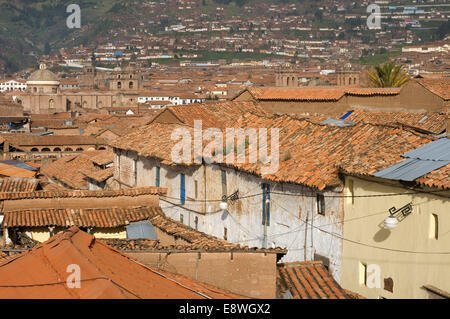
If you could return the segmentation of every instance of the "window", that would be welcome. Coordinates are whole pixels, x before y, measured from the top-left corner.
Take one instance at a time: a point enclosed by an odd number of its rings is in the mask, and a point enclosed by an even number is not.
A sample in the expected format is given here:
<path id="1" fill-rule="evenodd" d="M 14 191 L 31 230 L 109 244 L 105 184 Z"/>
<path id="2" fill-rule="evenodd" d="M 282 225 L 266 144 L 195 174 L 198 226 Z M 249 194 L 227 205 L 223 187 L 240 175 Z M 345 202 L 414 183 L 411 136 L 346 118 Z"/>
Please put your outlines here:
<path id="1" fill-rule="evenodd" d="M 131 80 L 129 83 L 129 88 L 132 89 L 133 89 L 134 84 Z"/>
<path id="2" fill-rule="evenodd" d="M 318 254 L 314 253 L 314 261 L 322 261 L 323 264 L 326 269 L 329 270 L 330 262 L 329 258 L 326 257 Z"/>
<path id="3" fill-rule="evenodd" d="M 224 227 L 224 240 L 227 240 L 227 229 L 228 228 Z"/>
<path id="4" fill-rule="evenodd" d="M 180 214 L 180 222 L 183 223 L 184 223 L 184 215 L 182 214 Z"/>
<path id="5" fill-rule="evenodd" d="M 430 238 L 433 239 L 438 239 L 439 226 L 438 223 L 438 215 L 436 214 L 431 214 L 430 219 Z"/>
<path id="6" fill-rule="evenodd" d="M 117 82 L 117 88 L 120 89 L 121 89 L 121 82 L 119 82 L 121 81 Z"/>
<path id="7" fill-rule="evenodd" d="M 222 196 L 226 196 L 227 194 L 227 179 L 226 172 L 225 170 L 221 170 L 222 189 Z"/>
<path id="8" fill-rule="evenodd" d="M 270 185 L 268 184 L 263 183 L 262 186 L 263 193 L 262 202 L 262 225 L 265 225 L 270 226 Z M 265 201 L 269 200 L 269 202 Z"/>
<path id="9" fill-rule="evenodd" d="M 180 198 L 181 204 L 185 205 L 185 174 L 181 173 L 180 176 Z"/>
<path id="10" fill-rule="evenodd" d="M 156 168 L 156 178 L 155 185 L 158 187 L 160 187 L 160 168 L 158 165 Z"/>
<path id="11" fill-rule="evenodd" d="M 321 194 L 317 194 L 317 213 L 321 215 L 325 215 L 325 202 L 324 195 Z"/>
<path id="12" fill-rule="evenodd" d="M 361 262 L 359 264 L 359 284 L 364 286 L 366 285 L 367 271 L 367 265 Z"/>
<path id="13" fill-rule="evenodd" d="M 194 219 L 195 229 L 196 230 L 198 230 L 198 219 L 197 215 Z"/>

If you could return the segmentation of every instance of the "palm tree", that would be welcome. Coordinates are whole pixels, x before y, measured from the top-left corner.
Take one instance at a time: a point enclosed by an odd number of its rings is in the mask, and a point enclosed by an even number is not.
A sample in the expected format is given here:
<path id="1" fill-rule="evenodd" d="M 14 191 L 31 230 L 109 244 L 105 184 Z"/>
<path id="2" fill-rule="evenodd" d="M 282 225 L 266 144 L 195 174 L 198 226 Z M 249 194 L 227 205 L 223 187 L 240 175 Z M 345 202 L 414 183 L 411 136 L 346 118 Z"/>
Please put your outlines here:
<path id="1" fill-rule="evenodd" d="M 409 79 L 408 75 L 403 69 L 402 65 L 395 65 L 395 62 L 388 62 L 384 64 L 376 66 L 372 69 L 368 71 L 369 80 L 372 86 L 377 87 L 385 88 L 392 87 L 402 87 Z"/>

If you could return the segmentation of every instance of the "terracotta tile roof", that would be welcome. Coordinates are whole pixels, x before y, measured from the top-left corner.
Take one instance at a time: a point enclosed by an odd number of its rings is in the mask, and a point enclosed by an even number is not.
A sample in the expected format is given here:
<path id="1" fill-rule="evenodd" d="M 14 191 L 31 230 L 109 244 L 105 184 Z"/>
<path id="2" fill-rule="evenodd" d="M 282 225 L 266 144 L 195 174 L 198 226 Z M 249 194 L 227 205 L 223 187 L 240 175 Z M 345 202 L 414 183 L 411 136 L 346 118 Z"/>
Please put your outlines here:
<path id="1" fill-rule="evenodd" d="M 108 164 L 113 162 L 114 158 L 112 151 L 108 150 L 106 151 L 98 152 L 98 154 L 91 157 L 91 161 L 96 164 L 99 165 L 103 165 Z"/>
<path id="2" fill-rule="evenodd" d="M 30 192 L 35 191 L 36 187 L 38 186 L 39 182 L 37 179 L 31 178 L 0 178 L 0 193 L 3 192 Z"/>
<path id="3" fill-rule="evenodd" d="M 346 121 L 369 123 L 378 124 L 394 124 L 398 123 L 421 129 L 422 130 L 435 134 L 439 134 L 446 130 L 447 116 L 443 113 L 434 113 L 400 112 L 369 111 L 365 110 L 353 110 L 353 113 L 348 116 L 345 120 Z M 337 117 L 338 118 L 346 113 L 344 113 Z"/>
<path id="4" fill-rule="evenodd" d="M 242 92 L 238 94 L 238 96 L 247 91 L 257 100 L 263 101 L 268 100 L 315 101 L 337 101 L 345 95 L 374 96 L 379 95 L 397 95 L 400 91 L 400 89 L 390 88 L 352 88 L 329 86 L 323 87 L 310 87 L 288 88 L 281 88 L 269 87 L 259 88 L 251 87 L 247 88 Z"/>
<path id="5" fill-rule="evenodd" d="M 440 79 L 425 79 L 417 80 L 417 82 L 430 91 L 436 95 L 447 101 L 450 100 L 450 78 L 442 78 Z"/>
<path id="6" fill-rule="evenodd" d="M 85 178 L 86 174 L 98 172 L 103 170 L 93 164 L 92 158 L 104 156 L 106 158 L 113 155 L 111 150 L 98 150 L 96 151 L 85 151 L 79 155 L 63 157 L 41 168 L 41 173 L 54 180 L 61 182 L 74 189 L 87 189 L 88 184 Z"/>
<path id="7" fill-rule="evenodd" d="M 421 185 L 423 185 L 434 188 L 445 189 L 450 189 L 450 164 L 435 170 L 416 180 L 415 182 Z"/>
<path id="8" fill-rule="evenodd" d="M 110 167 L 103 170 L 94 170 L 96 171 L 82 169 L 80 172 L 87 177 L 98 182 L 103 182 L 114 175 L 114 167 Z"/>
<path id="9" fill-rule="evenodd" d="M 0 200 L 10 200 L 33 199 L 41 199 L 64 198 L 103 198 L 125 196 L 132 196 L 130 197 L 145 195 L 158 195 L 167 193 L 167 189 L 159 187 L 149 186 L 145 187 L 115 190 L 84 190 L 62 191 L 38 191 L 30 192 L 8 193 L 0 193 Z"/>
<path id="10" fill-rule="evenodd" d="M 165 109 L 161 110 L 149 123 L 162 121 L 161 116 L 165 113 L 169 112 L 178 119 L 180 123 L 186 125 L 193 126 L 195 120 L 202 120 L 202 127 L 208 128 L 213 127 L 222 128 L 223 123 L 219 118 L 201 104 L 190 104 L 188 105 L 170 106 Z"/>
<path id="11" fill-rule="evenodd" d="M 266 111 L 257 103 L 250 101 L 245 101 L 240 102 L 234 101 L 225 101 L 223 102 L 204 103 L 205 107 L 213 113 L 223 121 L 225 127 L 232 127 L 235 121 L 245 114 L 249 113 L 260 116 L 270 116 L 270 114 Z"/>
<path id="12" fill-rule="evenodd" d="M 283 255 L 287 253 L 287 249 L 277 248 L 261 248 L 242 246 L 195 230 L 166 216 L 159 207 L 152 207 L 140 206 L 138 207 L 110 208 L 101 207 L 97 208 L 39 208 L 23 209 L 3 212 L 4 216 L 2 227 L 33 227 L 52 226 L 69 227 L 74 225 L 80 227 L 90 227 L 111 228 L 125 226 L 132 222 L 147 220 L 155 227 L 167 234 L 177 239 L 182 239 L 184 243 L 173 245 L 161 245 L 158 241 L 145 239 L 103 239 L 107 244 L 126 252 L 138 250 L 191 251 L 239 251 L 273 253 Z"/>
<path id="13" fill-rule="evenodd" d="M 341 127 L 318 124 L 305 119 L 300 120 L 286 116 L 275 116 L 271 118 L 265 118 L 249 115 L 243 117 L 236 123 L 236 127 L 247 128 L 280 128 L 279 150 L 280 158 L 279 168 L 274 175 L 264 175 L 265 179 L 277 181 L 291 182 L 317 188 L 321 190 L 329 186 L 342 185 L 338 175 L 337 166 L 345 164 L 354 171 L 372 173 L 400 162 L 403 154 L 433 140 L 430 136 L 418 133 L 412 130 L 392 125 L 357 124 L 353 126 Z M 229 164 L 231 166 L 260 176 L 261 163 Z"/>
<path id="14" fill-rule="evenodd" d="M 127 225 L 131 222 L 141 221 L 150 218 L 162 210 L 158 207 L 130 207 L 128 208 L 103 208 L 81 209 L 25 209 L 18 211 L 12 211 L 4 212 L 4 218 L 2 223 L 3 227 L 22 227 L 56 226 L 67 227 L 73 226 L 84 227 L 89 227 L 112 228 Z"/>
<path id="15" fill-rule="evenodd" d="M 359 123 L 353 126 L 340 127 L 315 123 L 306 119 L 298 119 L 285 115 L 280 116 L 262 117 L 247 113 L 234 122 L 234 127 L 243 129 L 256 128 L 276 128 L 280 129 L 279 155 L 279 168 L 275 174 L 263 176 L 266 179 L 281 182 L 287 182 L 301 184 L 322 190 L 329 186 L 338 186 L 342 183 L 338 175 L 338 165 L 345 165 L 353 171 L 372 173 L 402 161 L 401 155 L 433 140 L 434 138 L 397 125 L 384 125 Z M 164 164 L 173 165 L 171 150 L 177 142 L 171 139 L 172 132 L 179 127 L 183 127 L 191 131 L 191 136 L 195 136 L 191 127 L 174 124 L 163 124 L 155 123 L 142 128 L 114 141 L 111 145 L 120 149 L 136 151 L 139 155 L 159 159 Z M 261 175 L 261 164 L 258 160 L 258 163 L 224 164 L 256 175 Z M 188 165 L 196 165 L 193 160 L 194 153 L 191 152 L 192 160 Z"/>
<path id="16" fill-rule="evenodd" d="M 287 253 L 287 250 L 278 247 L 268 249 L 252 247 L 252 248 L 231 243 L 227 241 L 195 230 L 162 214 L 156 214 L 148 220 L 152 223 L 152 224 L 166 233 L 177 238 L 181 238 L 189 244 L 176 245 L 169 248 L 173 249 L 186 250 L 211 250 L 232 251 L 236 250 L 241 251 L 253 251 L 283 254 Z"/>
<path id="17" fill-rule="evenodd" d="M 31 299 L 38 298 L 67 299 L 126 299 L 130 298 L 157 299 L 195 299 L 208 297 L 213 298 L 235 298 L 240 297 L 215 287 L 208 286 L 180 276 L 171 275 L 136 262 L 135 260 L 89 235 L 76 227 L 72 227 L 28 251 L 0 264 L 0 298 L 16 299 L 23 298 Z M 66 278 L 61 279 L 61 274 L 67 274 L 67 267 L 71 264 L 79 265 L 81 278 L 80 288 L 74 289 L 67 287 Z M 180 279 L 179 284 L 172 279 Z M 201 289 L 203 293 L 199 293 L 197 289 Z"/>
<path id="18" fill-rule="evenodd" d="M 161 160 L 163 164 L 170 165 L 175 165 L 171 155 L 172 149 L 176 144 L 178 142 L 171 139 L 172 133 L 177 128 L 183 127 L 190 131 L 193 137 L 193 128 L 189 126 L 177 124 L 169 124 L 153 123 L 146 126 L 136 129 L 130 133 L 114 140 L 108 145 L 125 150 L 131 150 L 135 151 L 142 156 L 155 158 Z M 194 165 L 193 160 L 192 156 L 192 165 Z"/>
<path id="19" fill-rule="evenodd" d="M 51 135 L 41 136 L 22 134 L 5 134 L 1 136 L 11 144 L 20 148 L 20 146 L 48 146 L 71 145 L 89 145 L 104 144 L 104 141 L 95 137 L 91 136 L 67 135 Z"/>
<path id="20" fill-rule="evenodd" d="M 277 264 L 277 272 L 279 293 L 284 293 L 289 291 L 294 299 L 349 299 L 351 298 L 346 292 L 333 278 L 320 261 L 307 261 L 305 262 L 298 262 Z"/>

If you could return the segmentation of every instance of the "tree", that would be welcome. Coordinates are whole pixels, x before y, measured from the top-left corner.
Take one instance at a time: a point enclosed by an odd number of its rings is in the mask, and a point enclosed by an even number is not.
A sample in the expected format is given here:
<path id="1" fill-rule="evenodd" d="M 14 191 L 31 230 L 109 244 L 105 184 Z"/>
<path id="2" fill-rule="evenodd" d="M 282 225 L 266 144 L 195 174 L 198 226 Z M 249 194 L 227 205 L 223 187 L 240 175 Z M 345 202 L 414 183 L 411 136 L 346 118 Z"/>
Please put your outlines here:
<path id="1" fill-rule="evenodd" d="M 399 65 L 395 65 L 395 62 L 386 62 L 385 64 L 376 66 L 372 69 L 368 71 L 368 77 L 371 85 L 375 87 L 387 88 L 390 87 L 402 87 L 409 79 L 407 73 L 403 70 L 403 66 Z"/>

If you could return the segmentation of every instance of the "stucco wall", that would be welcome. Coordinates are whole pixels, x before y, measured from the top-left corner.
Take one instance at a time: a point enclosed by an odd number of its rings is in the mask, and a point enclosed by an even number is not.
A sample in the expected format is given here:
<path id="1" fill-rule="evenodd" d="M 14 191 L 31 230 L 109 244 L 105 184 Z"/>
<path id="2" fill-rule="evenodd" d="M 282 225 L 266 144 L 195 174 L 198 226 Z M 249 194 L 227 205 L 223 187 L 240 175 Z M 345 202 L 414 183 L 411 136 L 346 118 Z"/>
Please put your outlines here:
<path id="1" fill-rule="evenodd" d="M 229 204 L 228 213 L 221 211 L 217 200 L 222 198 L 221 166 L 213 165 L 187 168 L 162 165 L 155 160 L 138 157 L 137 162 L 137 186 L 155 186 L 155 166 L 160 165 L 160 186 L 168 188 L 167 197 L 160 197 L 160 204 L 166 215 L 191 227 L 223 239 L 226 227 L 227 241 L 249 246 L 263 247 L 264 239 L 264 228 L 262 218 L 262 183 L 269 183 L 271 192 L 279 192 L 286 195 L 271 194 L 271 207 L 270 226 L 267 227 L 268 247 L 276 246 L 287 248 L 288 252 L 283 261 L 293 261 L 314 260 L 314 253 L 330 259 L 330 271 L 335 279 L 339 282 L 341 258 L 341 242 L 339 238 L 343 234 L 340 222 L 342 216 L 342 201 L 337 198 L 325 197 L 326 215 L 322 216 L 317 213 L 316 192 L 309 188 L 298 185 L 267 182 L 256 176 L 229 168 L 224 168 L 227 173 L 227 196 L 238 190 L 240 196 L 255 195 Z M 185 174 L 186 202 L 183 206 L 180 202 L 180 172 Z M 120 177 L 129 183 L 129 170 L 122 170 L 123 156 L 120 156 Z M 324 193 L 326 195 L 336 195 L 336 190 Z M 195 193 L 195 184 L 197 184 L 197 198 Z M 308 217 L 308 226 L 303 222 Z M 198 199 L 196 203 L 189 199 Z M 324 232 L 316 228 L 320 226 Z M 334 236 L 326 232 L 334 233 Z"/>
<path id="2" fill-rule="evenodd" d="M 200 252 L 173 253 L 155 252 L 125 252 L 130 256 L 143 263 L 155 268 L 179 274 L 244 296 L 256 298 L 276 298 L 276 254 L 236 252 L 232 253 L 228 252 Z"/>
<path id="3" fill-rule="evenodd" d="M 427 194 L 410 195 L 364 198 L 355 197 L 353 205 L 350 197 L 346 199 L 345 206 L 344 238 L 363 244 L 358 244 L 347 241 L 343 241 L 343 257 L 341 281 L 341 285 L 345 288 L 370 298 L 428 298 L 428 293 L 420 287 L 424 285 L 432 285 L 445 291 L 450 291 L 450 254 L 430 254 L 430 252 L 448 252 L 450 239 L 450 218 L 449 213 L 450 199 Z M 372 194 L 385 194 L 412 193 L 404 188 L 389 186 L 353 177 L 346 177 L 346 193 L 350 195 L 349 180 L 353 180 L 353 192 L 355 196 L 362 196 Z M 394 230 L 383 230 L 380 226 L 384 220 L 389 214 L 388 210 L 392 207 L 400 208 L 410 202 L 413 206 L 412 213 L 402 220 Z M 380 268 L 381 288 L 370 288 L 360 282 L 360 263 L 378 265 Z M 438 218 L 438 239 L 431 238 L 432 214 L 436 214 Z M 387 277 L 393 279 L 393 293 L 384 289 L 384 281 Z M 383 248 L 419 252 L 427 252 L 429 254 L 400 252 L 368 247 L 364 245 L 369 245 Z"/>

